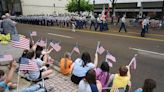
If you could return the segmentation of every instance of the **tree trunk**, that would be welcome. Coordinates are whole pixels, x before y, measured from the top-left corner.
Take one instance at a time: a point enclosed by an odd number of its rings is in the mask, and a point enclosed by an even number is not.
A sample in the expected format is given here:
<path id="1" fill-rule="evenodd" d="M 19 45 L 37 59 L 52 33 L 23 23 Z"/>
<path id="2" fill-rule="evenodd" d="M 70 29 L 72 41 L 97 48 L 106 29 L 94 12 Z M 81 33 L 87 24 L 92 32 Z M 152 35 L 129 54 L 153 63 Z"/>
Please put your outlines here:
<path id="1" fill-rule="evenodd" d="M 80 14 L 80 1 L 82 0 L 78 0 L 78 14 Z"/>
<path id="2" fill-rule="evenodd" d="M 111 20 L 111 24 L 113 24 L 114 20 L 114 15 L 113 17 L 115 6 L 115 0 L 112 0 L 112 9 Z"/>

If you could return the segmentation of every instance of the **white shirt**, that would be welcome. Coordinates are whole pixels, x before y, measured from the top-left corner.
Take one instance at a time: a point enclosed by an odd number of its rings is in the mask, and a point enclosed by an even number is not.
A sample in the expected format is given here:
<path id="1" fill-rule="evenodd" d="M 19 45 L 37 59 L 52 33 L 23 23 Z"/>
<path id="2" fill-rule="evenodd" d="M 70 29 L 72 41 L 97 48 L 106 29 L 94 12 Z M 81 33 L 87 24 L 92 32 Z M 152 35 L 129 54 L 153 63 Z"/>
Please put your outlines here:
<path id="1" fill-rule="evenodd" d="M 122 17 L 121 20 L 121 22 L 125 23 L 126 22 L 125 17 Z"/>
<path id="2" fill-rule="evenodd" d="M 81 80 L 79 84 L 78 92 L 92 92 L 91 88 L 89 84 L 83 80 Z"/>
<path id="3" fill-rule="evenodd" d="M 75 60 L 73 70 L 73 74 L 76 76 L 80 77 L 84 77 L 86 75 L 87 71 L 95 67 L 93 63 L 87 63 L 86 66 L 83 67 L 82 65 L 84 61 L 81 59 L 79 58 Z"/>
<path id="4" fill-rule="evenodd" d="M 142 23 L 142 25 L 145 25 L 143 26 L 147 25 L 147 20 L 145 18 Z"/>

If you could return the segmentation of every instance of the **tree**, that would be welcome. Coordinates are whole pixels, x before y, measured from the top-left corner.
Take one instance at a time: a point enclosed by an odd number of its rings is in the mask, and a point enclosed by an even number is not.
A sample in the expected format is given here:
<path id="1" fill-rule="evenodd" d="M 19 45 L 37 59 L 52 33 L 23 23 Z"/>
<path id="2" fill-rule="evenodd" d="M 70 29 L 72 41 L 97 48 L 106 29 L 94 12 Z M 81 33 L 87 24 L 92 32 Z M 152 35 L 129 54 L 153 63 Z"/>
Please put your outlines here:
<path id="1" fill-rule="evenodd" d="M 88 1 L 84 0 L 73 0 L 69 1 L 70 2 L 66 5 L 66 9 L 70 12 L 76 12 L 79 11 L 77 12 L 84 11 L 92 11 L 93 9 L 93 5 L 89 4 L 89 0 Z"/>

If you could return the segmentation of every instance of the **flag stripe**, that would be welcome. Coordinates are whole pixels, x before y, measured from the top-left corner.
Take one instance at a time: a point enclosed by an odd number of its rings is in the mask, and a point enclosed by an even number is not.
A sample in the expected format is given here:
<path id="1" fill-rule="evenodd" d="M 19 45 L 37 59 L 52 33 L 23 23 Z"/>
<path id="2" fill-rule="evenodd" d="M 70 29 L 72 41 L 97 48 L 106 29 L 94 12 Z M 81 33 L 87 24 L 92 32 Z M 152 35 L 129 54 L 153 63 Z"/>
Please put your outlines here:
<path id="1" fill-rule="evenodd" d="M 36 31 L 32 31 L 34 32 L 31 32 L 30 36 L 37 36 L 37 35 Z"/>
<path id="2" fill-rule="evenodd" d="M 17 48 L 28 49 L 29 49 L 30 45 L 29 43 L 30 43 L 29 39 L 23 38 L 25 37 L 19 37 L 21 38 L 17 41 L 12 41 L 12 46 Z"/>
<path id="3" fill-rule="evenodd" d="M 98 52 L 100 55 L 103 54 L 103 53 L 105 50 L 103 46 L 101 46 L 98 48 Z"/>
<path id="4" fill-rule="evenodd" d="M 12 55 L 2 55 L 1 59 L 0 57 L 0 62 L 7 61 L 12 61 L 13 59 Z"/>
<path id="5" fill-rule="evenodd" d="M 50 44 L 51 48 L 52 46 L 53 48 L 56 52 L 59 52 L 61 50 L 61 46 L 57 43 L 55 43 L 55 44 L 51 42 Z"/>
<path id="6" fill-rule="evenodd" d="M 34 61 L 28 60 L 28 63 L 26 64 L 20 64 L 19 70 L 24 70 L 37 71 L 38 69 L 38 67 Z"/>

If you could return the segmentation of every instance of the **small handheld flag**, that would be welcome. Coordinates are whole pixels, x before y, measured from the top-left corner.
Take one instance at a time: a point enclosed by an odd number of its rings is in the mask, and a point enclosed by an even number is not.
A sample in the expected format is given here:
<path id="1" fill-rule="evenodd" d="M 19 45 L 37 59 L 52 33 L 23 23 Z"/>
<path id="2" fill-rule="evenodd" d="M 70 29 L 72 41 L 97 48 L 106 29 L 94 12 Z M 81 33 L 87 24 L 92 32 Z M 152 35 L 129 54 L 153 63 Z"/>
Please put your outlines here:
<path id="1" fill-rule="evenodd" d="M 55 43 L 55 44 L 52 42 L 50 42 L 50 46 L 57 52 L 59 52 L 61 49 L 61 45 L 60 47 L 59 43 Z"/>
<path id="2" fill-rule="evenodd" d="M 73 48 L 70 54 L 71 57 L 73 53 L 74 52 L 75 52 L 79 54 L 80 54 L 80 50 L 79 49 L 77 41 L 76 44 Z"/>
<path id="3" fill-rule="evenodd" d="M 38 66 L 37 65 L 33 60 L 30 60 L 26 58 L 21 58 L 20 63 L 19 70 L 21 71 L 25 70 L 34 71 L 39 70 Z"/>
<path id="4" fill-rule="evenodd" d="M 128 66 L 132 68 L 130 69 L 136 69 L 137 64 L 136 66 L 136 60 L 137 54 L 135 54 Z"/>
<path id="5" fill-rule="evenodd" d="M 25 49 L 29 49 L 30 47 L 30 40 L 24 37 L 20 37 L 18 36 L 16 37 L 15 35 L 14 39 L 13 37 L 11 42 L 13 47 Z"/>
<path id="6" fill-rule="evenodd" d="M 47 44 L 46 41 L 45 41 L 41 39 L 41 40 L 36 43 L 38 45 L 42 47 L 46 47 Z"/>
<path id="7" fill-rule="evenodd" d="M 111 54 L 107 51 L 109 50 L 107 50 L 106 60 L 111 68 L 112 66 L 113 68 L 113 62 L 116 62 L 116 58 Z"/>
<path id="8" fill-rule="evenodd" d="M 12 61 L 13 59 L 12 55 L 0 55 L 0 62 L 8 61 Z"/>
<path id="9" fill-rule="evenodd" d="M 37 32 L 36 31 L 32 31 L 31 33 L 30 31 L 30 36 L 37 36 Z"/>
<path id="10" fill-rule="evenodd" d="M 98 42 L 96 52 L 97 54 L 97 51 L 100 55 L 104 53 L 105 50 L 103 46 L 101 46 L 99 40 Z"/>

